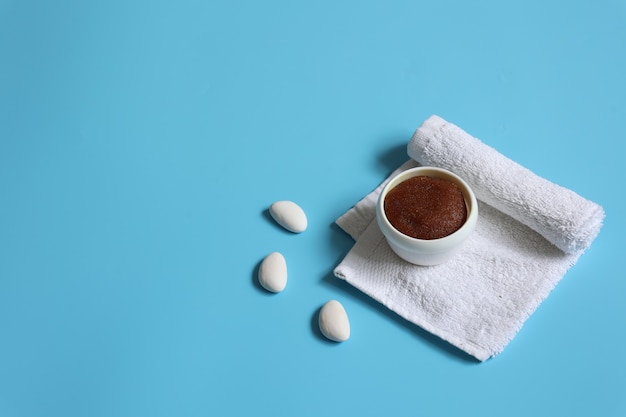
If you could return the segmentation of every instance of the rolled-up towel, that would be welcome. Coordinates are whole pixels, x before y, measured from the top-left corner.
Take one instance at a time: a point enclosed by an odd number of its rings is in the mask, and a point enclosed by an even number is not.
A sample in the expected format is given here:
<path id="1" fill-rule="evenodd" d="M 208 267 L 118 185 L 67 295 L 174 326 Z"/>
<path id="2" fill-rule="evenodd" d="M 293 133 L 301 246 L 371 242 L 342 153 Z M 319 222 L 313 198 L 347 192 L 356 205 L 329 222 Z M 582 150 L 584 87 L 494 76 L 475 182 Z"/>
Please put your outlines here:
<path id="1" fill-rule="evenodd" d="M 474 232 L 461 249 L 451 260 L 439 265 L 427 267 L 410 264 L 400 258 L 390 249 L 375 220 L 376 201 L 386 181 L 357 203 L 335 222 L 357 242 L 334 271 L 336 275 L 403 317 L 482 361 L 501 352 L 535 310 L 594 239 L 601 228 L 604 212 L 600 206 L 583 198 L 572 191 L 554 184 L 512 161 L 455 126 L 434 115 L 418 128 L 408 146 L 409 155 L 413 158 L 396 170 L 391 176 L 416 165 L 433 165 L 448 169 L 465 179 L 473 189 L 479 201 L 479 220 Z"/>
<path id="2" fill-rule="evenodd" d="M 408 155 L 423 165 L 435 166 L 447 169 L 462 177 L 472 188 L 477 198 L 530 227 L 566 253 L 574 253 L 587 249 L 600 231 L 604 215 L 603 207 L 580 196 L 573 191 L 553 183 L 535 174 L 531 171 L 506 157 L 453 124 L 437 116 L 431 116 L 415 132 L 408 146 Z"/>

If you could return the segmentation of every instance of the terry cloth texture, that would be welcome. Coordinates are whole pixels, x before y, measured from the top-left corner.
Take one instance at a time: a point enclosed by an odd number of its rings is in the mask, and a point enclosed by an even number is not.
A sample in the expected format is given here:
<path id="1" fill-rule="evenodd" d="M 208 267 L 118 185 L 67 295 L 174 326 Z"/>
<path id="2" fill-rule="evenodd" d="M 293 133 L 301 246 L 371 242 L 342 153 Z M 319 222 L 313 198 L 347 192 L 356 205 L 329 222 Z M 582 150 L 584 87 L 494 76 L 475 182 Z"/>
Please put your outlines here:
<path id="1" fill-rule="evenodd" d="M 386 180 L 335 222 L 357 242 L 335 270 L 335 274 L 406 319 L 447 341 L 482 361 L 500 353 L 582 253 L 587 249 L 600 231 L 604 215 L 602 207 L 567 189 L 538 176 L 440 117 L 432 116 L 417 129 L 408 146 L 409 161 L 401 166 Z M 457 174 L 469 184 L 479 200 L 479 220 L 475 231 L 455 257 L 443 264 L 427 267 L 410 264 L 398 257 L 389 247 L 375 220 L 376 201 L 386 181 L 403 170 L 419 165 L 445 168 Z"/>

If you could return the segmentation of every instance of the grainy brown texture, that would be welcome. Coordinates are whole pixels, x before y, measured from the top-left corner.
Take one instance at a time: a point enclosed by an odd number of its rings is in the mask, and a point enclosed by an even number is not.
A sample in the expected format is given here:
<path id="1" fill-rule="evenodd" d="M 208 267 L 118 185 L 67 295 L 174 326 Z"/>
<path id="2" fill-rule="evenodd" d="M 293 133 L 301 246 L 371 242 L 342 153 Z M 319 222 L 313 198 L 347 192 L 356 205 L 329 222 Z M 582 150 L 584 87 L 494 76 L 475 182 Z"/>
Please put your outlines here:
<path id="1" fill-rule="evenodd" d="M 423 176 L 416 176 L 403 181 L 387 193 L 384 203 L 385 213 L 391 224 L 399 231 L 409 236 L 420 239 L 430 240 L 444 237 L 458 230 L 465 223 L 467 216 L 467 211 L 463 195 L 457 185 L 445 179 Z"/>

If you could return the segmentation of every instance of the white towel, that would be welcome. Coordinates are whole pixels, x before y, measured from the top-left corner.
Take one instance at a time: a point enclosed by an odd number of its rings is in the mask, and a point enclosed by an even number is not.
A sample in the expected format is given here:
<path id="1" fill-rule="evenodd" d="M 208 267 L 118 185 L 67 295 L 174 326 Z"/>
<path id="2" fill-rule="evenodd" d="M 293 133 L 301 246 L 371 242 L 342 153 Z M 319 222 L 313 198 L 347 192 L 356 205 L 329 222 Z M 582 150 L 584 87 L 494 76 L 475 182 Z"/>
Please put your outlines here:
<path id="1" fill-rule="evenodd" d="M 411 159 L 391 175 L 417 165 L 438 166 L 452 171 L 467 181 L 479 199 L 479 218 L 476 230 L 456 256 L 444 264 L 428 267 L 412 265 L 402 260 L 390 249 L 375 220 L 375 203 L 386 180 L 335 222 L 357 242 L 333 273 L 408 320 L 447 341 L 482 361 L 500 353 L 530 316 L 599 233 L 604 216 L 603 208 L 571 191 L 541 178 L 507 158 L 457 127 L 434 115 L 417 129 L 408 146 Z"/>

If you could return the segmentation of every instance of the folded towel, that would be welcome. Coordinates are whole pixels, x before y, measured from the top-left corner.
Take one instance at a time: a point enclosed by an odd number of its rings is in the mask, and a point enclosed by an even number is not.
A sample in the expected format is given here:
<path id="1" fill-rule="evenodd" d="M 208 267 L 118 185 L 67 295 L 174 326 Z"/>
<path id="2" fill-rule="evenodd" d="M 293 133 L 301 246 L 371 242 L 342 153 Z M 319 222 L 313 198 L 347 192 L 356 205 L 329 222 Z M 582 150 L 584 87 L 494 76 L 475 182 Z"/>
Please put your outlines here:
<path id="1" fill-rule="evenodd" d="M 479 220 L 475 231 L 455 257 L 443 264 L 428 267 L 412 265 L 402 260 L 390 249 L 375 220 L 375 203 L 387 179 L 335 222 L 357 242 L 333 272 L 339 277 L 415 324 L 447 341 L 482 361 L 500 353 L 530 316 L 599 233 L 604 216 L 603 208 L 571 191 L 539 177 L 453 125 L 434 115 L 417 129 L 408 146 L 409 155 L 413 158 L 396 170 L 390 178 L 403 170 L 420 165 L 438 166 L 450 170 L 466 180 L 473 189 L 479 201 Z"/>
<path id="2" fill-rule="evenodd" d="M 409 156 L 423 165 L 432 165 L 447 169 L 463 177 L 473 189 L 478 199 L 486 203 L 530 227 L 566 253 L 574 253 L 587 249 L 600 230 L 604 213 L 600 206 L 581 197 L 572 191 L 540 177 L 527 169 L 505 157 L 492 148 L 472 137 L 458 127 L 436 116 L 432 116 L 416 131 L 408 147 Z"/>

